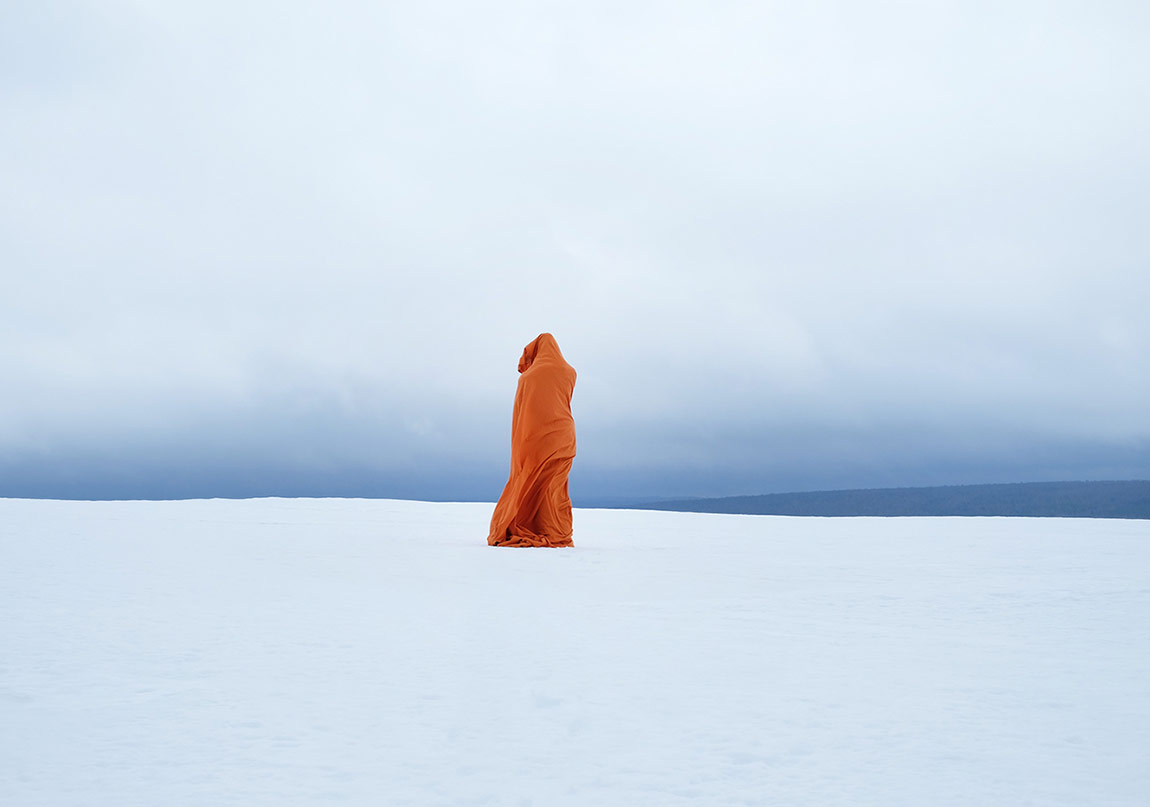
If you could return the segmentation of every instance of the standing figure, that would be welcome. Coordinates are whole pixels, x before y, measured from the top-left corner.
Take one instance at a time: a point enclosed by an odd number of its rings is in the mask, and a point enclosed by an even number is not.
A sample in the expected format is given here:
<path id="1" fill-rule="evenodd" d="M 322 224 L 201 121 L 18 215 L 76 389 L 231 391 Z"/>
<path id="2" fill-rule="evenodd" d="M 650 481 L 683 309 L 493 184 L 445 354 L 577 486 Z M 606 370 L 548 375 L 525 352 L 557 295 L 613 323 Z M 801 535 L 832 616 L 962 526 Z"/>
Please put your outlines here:
<path id="1" fill-rule="evenodd" d="M 543 333 L 525 347 L 519 363 L 520 374 L 513 409 L 510 477 L 494 510 L 488 540 L 489 545 L 523 547 L 531 546 L 552 547 L 572 546 L 572 512 L 568 489 L 568 476 L 576 451 L 575 427 L 570 404 L 577 373 L 564 359 L 556 341 L 550 333 Z"/>

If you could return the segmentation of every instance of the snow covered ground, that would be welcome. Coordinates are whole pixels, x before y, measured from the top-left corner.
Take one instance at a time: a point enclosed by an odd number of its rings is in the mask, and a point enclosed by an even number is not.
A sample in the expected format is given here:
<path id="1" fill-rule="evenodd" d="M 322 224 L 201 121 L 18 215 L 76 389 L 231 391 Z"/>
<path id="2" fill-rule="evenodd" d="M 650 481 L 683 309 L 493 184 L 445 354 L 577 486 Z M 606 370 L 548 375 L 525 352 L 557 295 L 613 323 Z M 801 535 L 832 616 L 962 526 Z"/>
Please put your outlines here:
<path id="1" fill-rule="evenodd" d="M 0 805 L 49 805 L 616 805 L 1150 805 L 1150 522 L 1016 519 L 826 519 L 598 510 L 577 510 L 574 550 L 497 550 L 484 545 L 491 505 L 386 501 L 269 500 L 112 503 L 0 500 Z"/>

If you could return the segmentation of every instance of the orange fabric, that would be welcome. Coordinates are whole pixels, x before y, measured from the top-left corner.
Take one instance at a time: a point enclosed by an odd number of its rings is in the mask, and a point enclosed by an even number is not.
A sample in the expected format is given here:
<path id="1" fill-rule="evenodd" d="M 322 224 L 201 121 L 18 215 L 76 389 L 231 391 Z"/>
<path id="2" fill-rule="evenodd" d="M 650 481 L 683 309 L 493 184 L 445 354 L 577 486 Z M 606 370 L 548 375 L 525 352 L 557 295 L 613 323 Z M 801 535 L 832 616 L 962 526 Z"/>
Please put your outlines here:
<path id="1" fill-rule="evenodd" d="M 554 336 L 544 332 L 524 348 L 519 364 L 520 375 L 513 408 L 510 476 L 493 514 L 488 541 L 491 546 L 534 546 L 551 547 L 572 546 L 572 514 L 568 488 L 568 476 L 576 451 L 575 427 L 570 405 L 577 372 L 564 360 Z"/>

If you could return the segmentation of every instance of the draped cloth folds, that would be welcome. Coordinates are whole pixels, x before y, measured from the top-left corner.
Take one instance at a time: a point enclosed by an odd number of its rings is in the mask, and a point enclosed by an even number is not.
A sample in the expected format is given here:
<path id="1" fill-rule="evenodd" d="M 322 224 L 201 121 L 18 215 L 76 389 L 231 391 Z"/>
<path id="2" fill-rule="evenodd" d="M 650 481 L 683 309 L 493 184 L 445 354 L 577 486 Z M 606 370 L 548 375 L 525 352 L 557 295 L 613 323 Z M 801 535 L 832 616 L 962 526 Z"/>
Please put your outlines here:
<path id="1" fill-rule="evenodd" d="M 572 546 L 572 512 L 568 489 L 568 476 L 576 451 L 575 427 L 570 405 L 577 373 L 564 359 L 556 341 L 550 333 L 543 333 L 525 347 L 519 363 L 520 374 L 513 408 L 510 476 L 492 516 L 488 540 L 489 546 L 554 547 Z"/>

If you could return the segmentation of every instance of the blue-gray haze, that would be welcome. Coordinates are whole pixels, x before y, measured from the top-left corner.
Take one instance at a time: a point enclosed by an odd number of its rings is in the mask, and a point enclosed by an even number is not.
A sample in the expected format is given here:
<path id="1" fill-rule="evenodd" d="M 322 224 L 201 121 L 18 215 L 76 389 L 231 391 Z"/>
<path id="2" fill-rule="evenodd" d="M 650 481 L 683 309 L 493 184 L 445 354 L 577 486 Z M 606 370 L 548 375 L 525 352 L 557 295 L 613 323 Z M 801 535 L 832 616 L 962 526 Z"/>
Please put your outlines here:
<path id="1" fill-rule="evenodd" d="M 506 477 L 517 354 L 540 331 L 551 330 L 580 374 L 574 405 L 581 443 L 571 486 L 577 502 L 863 486 L 1150 477 L 1150 5 L 1132 2 L 638 2 L 357 2 L 8 0 L 0 12 L 0 495 L 137 496 L 308 494 L 494 499 Z"/>

